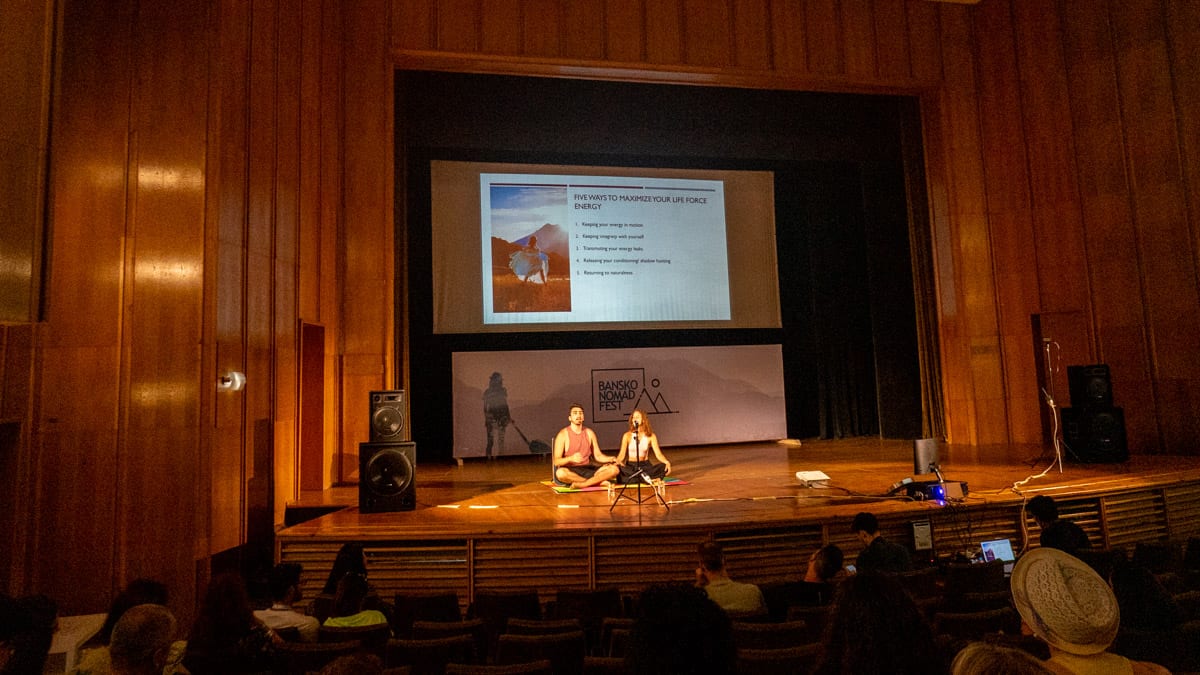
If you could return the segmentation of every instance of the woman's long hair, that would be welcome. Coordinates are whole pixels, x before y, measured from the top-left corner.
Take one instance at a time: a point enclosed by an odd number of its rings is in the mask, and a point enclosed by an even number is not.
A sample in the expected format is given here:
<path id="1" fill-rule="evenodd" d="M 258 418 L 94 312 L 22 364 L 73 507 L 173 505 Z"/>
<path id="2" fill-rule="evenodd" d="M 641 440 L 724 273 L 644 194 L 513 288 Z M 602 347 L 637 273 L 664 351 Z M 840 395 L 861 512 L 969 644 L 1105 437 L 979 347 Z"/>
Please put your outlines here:
<path id="1" fill-rule="evenodd" d="M 336 595 L 339 582 L 348 574 L 357 574 L 365 577 L 367 572 L 364 560 L 364 553 L 362 545 L 354 542 L 348 542 L 340 548 L 326 582 L 321 593 L 328 595 Z"/>
<path id="2" fill-rule="evenodd" d="M 653 436 L 654 434 L 648 415 L 640 409 L 635 409 L 630 415 L 628 421 L 628 427 L 630 431 L 634 431 L 633 421 L 634 415 L 640 413 L 642 420 L 641 426 L 636 429 L 640 435 L 647 437 Z"/>
<path id="3" fill-rule="evenodd" d="M 825 649 L 823 659 L 814 672 L 820 674 L 865 675 L 880 673 L 923 675 L 946 672 L 946 664 L 936 645 L 931 627 L 912 598 L 895 578 L 883 574 L 864 572 L 849 577 L 840 583 L 831 608 L 824 640 Z"/>

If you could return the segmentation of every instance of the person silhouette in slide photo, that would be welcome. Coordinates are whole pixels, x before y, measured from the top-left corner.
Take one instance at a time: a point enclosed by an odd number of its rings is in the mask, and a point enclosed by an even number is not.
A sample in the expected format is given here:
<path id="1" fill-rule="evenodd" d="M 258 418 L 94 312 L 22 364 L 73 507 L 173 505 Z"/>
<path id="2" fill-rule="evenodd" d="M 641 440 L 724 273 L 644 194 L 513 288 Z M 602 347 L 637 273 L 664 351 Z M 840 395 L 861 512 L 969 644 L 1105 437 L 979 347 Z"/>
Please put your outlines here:
<path id="1" fill-rule="evenodd" d="M 525 282 L 546 284 L 548 272 L 548 255 L 538 248 L 536 236 L 531 235 L 523 248 L 510 255 L 509 265 L 516 276 Z"/>

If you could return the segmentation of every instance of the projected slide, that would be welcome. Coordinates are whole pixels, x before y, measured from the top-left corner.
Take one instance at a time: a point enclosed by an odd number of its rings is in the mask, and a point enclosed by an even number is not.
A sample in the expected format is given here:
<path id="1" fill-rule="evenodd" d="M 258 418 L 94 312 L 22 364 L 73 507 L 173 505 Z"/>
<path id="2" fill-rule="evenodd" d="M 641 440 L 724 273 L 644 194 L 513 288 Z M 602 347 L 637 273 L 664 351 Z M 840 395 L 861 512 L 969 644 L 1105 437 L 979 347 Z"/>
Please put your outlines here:
<path id="1" fill-rule="evenodd" d="M 726 236 L 724 184 L 720 181 L 622 176 L 578 176 L 481 173 L 480 178 L 482 251 L 483 317 L 485 324 L 572 322 L 717 321 L 730 320 L 729 281 Z"/>

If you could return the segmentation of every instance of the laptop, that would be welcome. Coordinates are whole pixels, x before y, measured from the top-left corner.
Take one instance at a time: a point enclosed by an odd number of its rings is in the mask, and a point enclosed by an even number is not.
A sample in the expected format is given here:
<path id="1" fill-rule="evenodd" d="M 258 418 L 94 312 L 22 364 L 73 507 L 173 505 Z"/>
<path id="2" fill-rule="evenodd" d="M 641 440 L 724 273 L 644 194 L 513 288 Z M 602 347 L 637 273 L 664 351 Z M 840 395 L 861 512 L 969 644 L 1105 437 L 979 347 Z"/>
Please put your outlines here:
<path id="1" fill-rule="evenodd" d="M 996 560 L 1005 560 L 1004 571 L 1005 576 L 1010 576 L 1015 562 L 1015 557 L 1009 538 L 986 541 L 981 542 L 981 547 L 983 560 L 988 562 Z"/>

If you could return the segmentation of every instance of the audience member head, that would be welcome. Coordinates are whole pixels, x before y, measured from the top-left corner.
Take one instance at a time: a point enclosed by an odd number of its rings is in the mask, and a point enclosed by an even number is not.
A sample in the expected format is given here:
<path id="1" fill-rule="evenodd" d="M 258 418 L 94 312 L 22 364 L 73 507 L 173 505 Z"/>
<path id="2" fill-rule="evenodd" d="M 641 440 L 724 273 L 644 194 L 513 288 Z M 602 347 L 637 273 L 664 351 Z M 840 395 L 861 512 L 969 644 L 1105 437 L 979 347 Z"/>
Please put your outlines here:
<path id="1" fill-rule="evenodd" d="M 339 657 L 329 663 L 319 671 L 319 675 L 378 675 L 384 671 L 384 665 L 379 657 L 368 652 L 358 652 Z"/>
<path id="2" fill-rule="evenodd" d="M 882 673 L 907 674 L 921 674 L 945 671 L 945 664 L 935 642 L 931 628 L 914 601 L 898 580 L 890 576 L 867 572 L 846 577 L 838 586 L 826 624 L 823 661 L 817 669 L 818 673 L 840 673 L 850 675 Z"/>
<path id="3" fill-rule="evenodd" d="M 302 565 L 291 563 L 280 563 L 273 568 L 268 581 L 271 598 L 274 602 L 293 603 L 300 599 L 300 585 L 302 570 Z"/>
<path id="4" fill-rule="evenodd" d="M 809 561 L 804 581 L 823 583 L 827 583 L 841 571 L 844 560 L 844 555 L 841 548 L 834 544 L 829 544 L 814 552 Z"/>
<path id="5" fill-rule="evenodd" d="M 878 519 L 873 513 L 867 512 L 860 512 L 853 518 L 851 530 L 856 533 L 863 532 L 873 535 L 878 533 Z"/>
<path id="6" fill-rule="evenodd" d="M 702 542 L 698 547 L 698 551 L 700 564 L 701 569 L 706 572 L 718 574 L 723 574 L 725 570 L 725 565 L 722 547 L 717 543 L 710 541 Z"/>
<path id="7" fill-rule="evenodd" d="M 1147 630 L 1171 630 L 1184 621 L 1184 612 L 1173 596 L 1147 567 L 1132 563 L 1122 558 L 1115 558 L 1111 576 L 1111 585 L 1117 601 L 1122 625 L 1126 627 Z"/>
<path id="8" fill-rule="evenodd" d="M 732 626 L 728 615 L 700 589 L 682 584 L 650 586 L 641 594 L 626 653 L 626 673 L 656 675 L 663 673 L 677 673 L 682 675 L 701 673 L 717 675 L 736 672 L 736 649 L 733 642 Z"/>
<path id="9" fill-rule="evenodd" d="M 97 636 L 101 643 L 108 644 L 114 627 L 125 611 L 132 607 L 143 604 L 168 605 L 168 591 L 165 584 L 156 580 L 144 578 L 132 580 L 113 600 L 104 623 Z"/>
<path id="10" fill-rule="evenodd" d="M 226 573 L 213 578 L 209 584 L 188 640 L 190 649 L 194 644 L 211 645 L 220 645 L 238 641 L 243 636 L 250 631 L 255 621 L 244 581 L 241 576 L 235 573 Z"/>
<path id="11" fill-rule="evenodd" d="M 0 602 L 0 673 L 42 673 L 57 624 L 57 605 L 48 597 L 41 594 L 17 598 L 4 597 Z"/>
<path id="12" fill-rule="evenodd" d="M 1057 504 L 1052 497 L 1045 495 L 1038 495 L 1029 500 L 1026 506 L 1026 511 L 1033 516 L 1036 521 L 1042 526 L 1053 522 L 1058 519 L 1059 515 Z"/>
<path id="13" fill-rule="evenodd" d="M 951 675 L 1046 675 L 1054 672 L 1029 653 L 1018 649 L 982 642 L 972 642 L 962 649 L 953 659 L 950 670 Z"/>
<path id="14" fill-rule="evenodd" d="M 336 593 L 338 584 L 347 574 L 357 574 L 364 577 L 367 575 L 365 551 L 360 543 L 348 542 L 340 548 L 323 589 L 323 594 L 332 595 Z"/>
<path id="15" fill-rule="evenodd" d="M 1116 637 L 1120 621 L 1118 604 L 1111 588 L 1089 565 L 1060 550 L 1043 547 L 1024 553 L 1015 565 L 1010 580 L 1014 603 L 1026 626 L 1054 650 L 1085 656 L 1104 652 Z"/>
<path id="16" fill-rule="evenodd" d="M 365 577 L 354 573 L 347 575 L 339 582 L 334 602 L 333 616 L 351 616 L 362 611 L 364 602 L 369 592 L 369 587 Z"/>
<path id="17" fill-rule="evenodd" d="M 110 642 L 111 661 L 114 674 L 149 675 L 162 672 L 176 632 L 176 619 L 166 607 L 156 604 L 139 604 L 124 611 L 112 630 Z"/>

